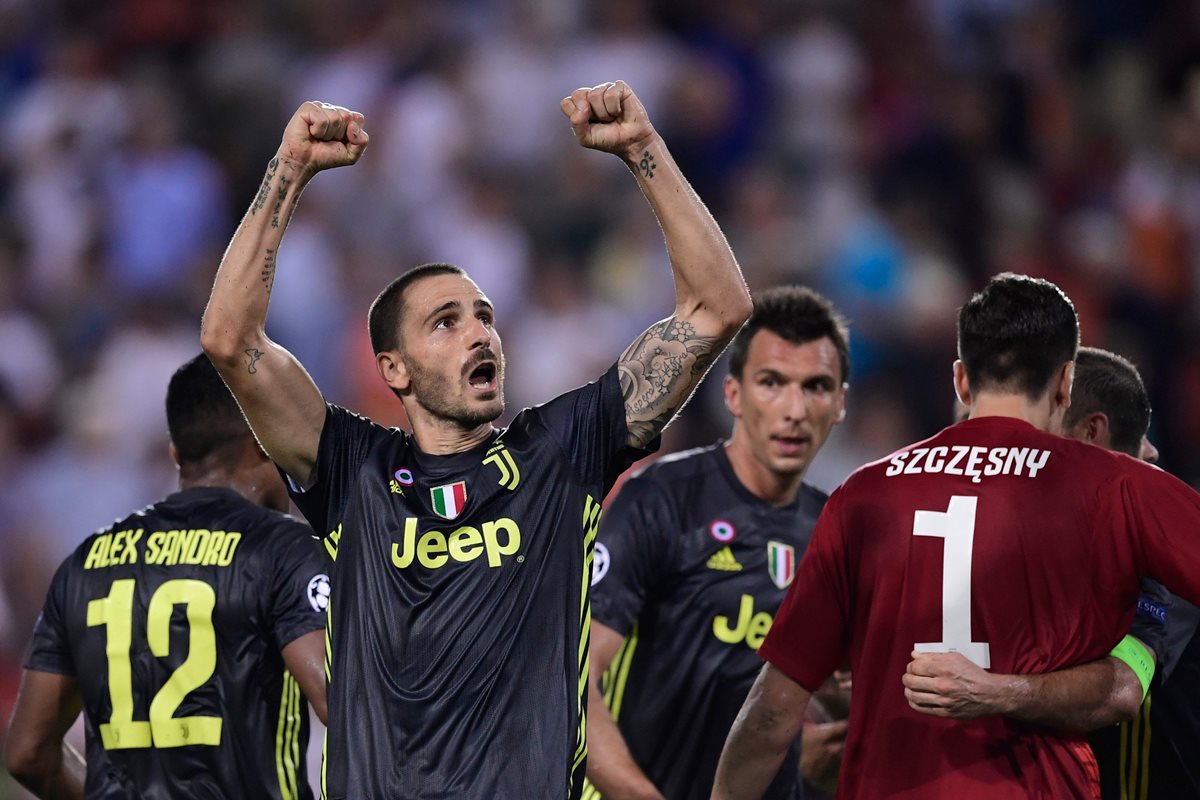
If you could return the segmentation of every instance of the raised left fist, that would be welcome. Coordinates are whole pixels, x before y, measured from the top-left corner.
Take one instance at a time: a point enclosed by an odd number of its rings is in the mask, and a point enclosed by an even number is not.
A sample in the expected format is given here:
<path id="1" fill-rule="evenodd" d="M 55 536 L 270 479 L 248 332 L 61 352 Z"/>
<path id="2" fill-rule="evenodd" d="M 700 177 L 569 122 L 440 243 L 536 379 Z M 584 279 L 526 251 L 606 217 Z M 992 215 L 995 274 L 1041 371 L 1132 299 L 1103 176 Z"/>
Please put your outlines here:
<path id="1" fill-rule="evenodd" d="M 627 160 L 633 159 L 655 134 L 645 109 L 624 80 L 588 88 L 578 88 L 560 102 L 563 113 L 568 117 L 577 140 L 582 146 L 615 154 Z"/>

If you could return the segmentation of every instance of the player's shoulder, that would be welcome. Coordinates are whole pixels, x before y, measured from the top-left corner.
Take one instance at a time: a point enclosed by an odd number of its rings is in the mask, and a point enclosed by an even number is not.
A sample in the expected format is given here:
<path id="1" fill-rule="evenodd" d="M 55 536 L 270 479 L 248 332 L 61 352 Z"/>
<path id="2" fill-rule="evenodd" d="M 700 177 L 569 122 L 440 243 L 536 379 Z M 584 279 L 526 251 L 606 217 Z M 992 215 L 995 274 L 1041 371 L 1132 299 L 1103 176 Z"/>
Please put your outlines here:
<path id="1" fill-rule="evenodd" d="M 709 474 L 718 467 L 723 456 L 720 450 L 724 442 L 719 442 L 706 446 L 694 448 L 665 455 L 640 468 L 630 479 L 656 483 L 664 487 L 679 483 L 688 482 Z"/>
<path id="2" fill-rule="evenodd" d="M 801 484 L 797 496 L 798 505 L 803 509 L 814 509 L 819 512 L 829 500 L 829 493 L 806 481 Z"/>
<path id="3" fill-rule="evenodd" d="M 525 408 L 518 412 L 506 430 L 513 432 L 526 432 L 537 425 L 559 426 L 571 423 L 577 419 L 581 404 L 587 406 L 587 399 L 597 393 L 603 395 L 607 392 L 617 399 L 620 394 L 619 381 L 616 362 L 595 379 L 563 392 L 548 400 Z"/>

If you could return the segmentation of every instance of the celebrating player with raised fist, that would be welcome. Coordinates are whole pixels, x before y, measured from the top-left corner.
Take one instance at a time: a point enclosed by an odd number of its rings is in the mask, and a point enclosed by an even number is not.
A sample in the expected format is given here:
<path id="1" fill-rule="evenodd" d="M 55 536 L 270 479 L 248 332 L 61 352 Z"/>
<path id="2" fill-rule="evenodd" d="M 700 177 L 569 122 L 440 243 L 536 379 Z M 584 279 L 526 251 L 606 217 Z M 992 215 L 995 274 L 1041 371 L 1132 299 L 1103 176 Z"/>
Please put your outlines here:
<path id="1" fill-rule="evenodd" d="M 504 409 L 505 358 L 491 301 L 459 266 L 441 263 L 416 266 L 386 286 L 369 309 L 368 324 L 378 372 L 403 405 L 413 430 L 384 429 L 326 401 L 298 361 L 263 332 L 278 248 L 302 188 L 321 170 L 356 163 L 368 142 L 362 115 L 334 106 L 306 102 L 292 119 L 258 193 L 225 254 L 203 322 L 202 343 L 237 398 L 265 450 L 291 478 L 292 495 L 334 558 L 329 632 L 329 734 L 323 784 L 328 798 L 578 798 L 585 773 L 589 607 L 588 579 L 601 502 L 618 474 L 654 442 L 750 312 L 750 299 L 735 260 L 715 221 L 685 181 L 632 90 L 619 82 L 574 91 L 561 105 L 581 145 L 619 155 L 631 168 L 664 231 L 676 292 L 674 312 L 642 333 L 597 381 L 518 414 L 505 430 L 492 426 Z"/>

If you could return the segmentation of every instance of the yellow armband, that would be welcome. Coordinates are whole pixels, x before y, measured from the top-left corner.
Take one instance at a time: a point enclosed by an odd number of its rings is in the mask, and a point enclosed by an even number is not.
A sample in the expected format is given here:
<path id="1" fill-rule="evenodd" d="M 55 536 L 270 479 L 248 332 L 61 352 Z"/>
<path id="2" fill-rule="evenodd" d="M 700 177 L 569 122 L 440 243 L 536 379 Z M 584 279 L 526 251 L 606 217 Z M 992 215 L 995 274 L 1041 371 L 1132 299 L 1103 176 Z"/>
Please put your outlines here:
<path id="1" fill-rule="evenodd" d="M 1149 648 L 1136 638 L 1130 635 L 1126 635 L 1111 652 L 1111 656 L 1121 661 L 1130 667 L 1138 678 L 1143 690 L 1142 697 L 1143 701 L 1148 692 L 1155 670 L 1155 659 Z"/>

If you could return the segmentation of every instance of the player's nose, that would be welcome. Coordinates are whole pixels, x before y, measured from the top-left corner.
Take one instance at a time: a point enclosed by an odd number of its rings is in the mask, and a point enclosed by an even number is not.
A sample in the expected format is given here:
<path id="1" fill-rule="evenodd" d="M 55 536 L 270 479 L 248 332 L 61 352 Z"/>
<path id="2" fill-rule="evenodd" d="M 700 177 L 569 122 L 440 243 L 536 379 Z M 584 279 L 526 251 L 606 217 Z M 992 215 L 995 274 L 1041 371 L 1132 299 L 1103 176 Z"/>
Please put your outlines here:
<path id="1" fill-rule="evenodd" d="M 808 414 L 807 396 L 802 386 L 795 384 L 789 384 L 786 389 L 785 402 L 785 418 L 789 421 L 802 421 L 807 418 Z"/>
<path id="2" fill-rule="evenodd" d="M 1159 458 L 1159 452 L 1153 443 L 1145 436 L 1142 437 L 1139 452 L 1139 458 L 1145 462 L 1153 464 L 1157 462 Z"/>

